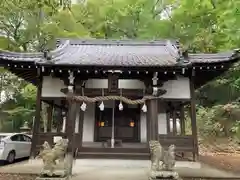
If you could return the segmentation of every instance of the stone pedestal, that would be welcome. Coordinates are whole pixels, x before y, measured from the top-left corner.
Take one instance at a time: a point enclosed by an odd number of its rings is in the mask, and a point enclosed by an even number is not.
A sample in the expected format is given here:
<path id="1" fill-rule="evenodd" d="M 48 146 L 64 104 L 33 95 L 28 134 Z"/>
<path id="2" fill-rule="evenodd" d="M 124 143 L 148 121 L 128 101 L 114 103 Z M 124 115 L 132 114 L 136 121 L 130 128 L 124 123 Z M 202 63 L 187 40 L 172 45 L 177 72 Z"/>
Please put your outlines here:
<path id="1" fill-rule="evenodd" d="M 68 180 L 71 178 L 67 177 L 37 177 L 36 180 Z"/>
<path id="2" fill-rule="evenodd" d="M 157 179 L 161 180 L 159 179 L 166 180 L 181 180 L 181 179 L 178 174 L 177 172 L 171 171 L 166 171 L 162 170 L 164 171 L 151 171 L 149 176 L 149 180 L 159 180 Z"/>

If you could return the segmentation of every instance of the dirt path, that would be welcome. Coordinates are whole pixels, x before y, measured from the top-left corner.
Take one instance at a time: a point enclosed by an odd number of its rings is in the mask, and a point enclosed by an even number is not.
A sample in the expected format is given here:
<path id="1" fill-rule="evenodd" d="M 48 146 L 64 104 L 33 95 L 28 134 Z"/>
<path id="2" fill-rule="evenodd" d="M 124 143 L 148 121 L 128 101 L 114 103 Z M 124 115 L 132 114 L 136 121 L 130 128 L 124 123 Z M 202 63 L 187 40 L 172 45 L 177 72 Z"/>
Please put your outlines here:
<path id="1" fill-rule="evenodd" d="M 236 154 L 222 153 L 207 153 L 209 154 L 200 155 L 199 160 L 204 163 L 209 165 L 212 166 L 216 167 L 216 168 L 231 172 L 240 174 L 240 168 L 239 170 L 240 164 L 240 154 Z"/>
<path id="2" fill-rule="evenodd" d="M 200 154 L 199 161 L 222 170 L 235 173 L 240 174 L 240 150 L 239 152 L 240 145 L 234 144 L 234 146 L 231 142 L 229 143 L 228 141 L 224 140 L 224 141 L 220 143 L 204 144 L 206 145 L 201 144 L 200 147 Z"/>

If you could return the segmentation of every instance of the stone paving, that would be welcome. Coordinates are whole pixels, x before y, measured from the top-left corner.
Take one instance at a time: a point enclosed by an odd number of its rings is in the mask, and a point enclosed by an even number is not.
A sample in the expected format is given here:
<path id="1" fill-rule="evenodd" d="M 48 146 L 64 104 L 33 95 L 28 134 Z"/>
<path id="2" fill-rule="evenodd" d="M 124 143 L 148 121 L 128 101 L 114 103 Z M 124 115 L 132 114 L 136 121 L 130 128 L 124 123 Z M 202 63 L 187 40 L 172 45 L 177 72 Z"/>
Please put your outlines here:
<path id="1" fill-rule="evenodd" d="M 148 180 L 148 174 L 150 165 L 150 161 L 146 160 L 118 160 L 113 159 L 109 160 L 103 159 L 79 159 L 74 162 L 73 171 L 73 180 L 83 179 L 86 180 L 103 180 L 113 178 L 111 179 L 127 180 L 131 180 L 135 179 L 142 180 Z M 231 173 L 229 173 L 201 164 L 197 162 L 192 162 L 182 161 L 176 163 L 176 170 L 180 176 L 185 177 L 236 177 L 240 177 Z M 0 173 L 16 173 L 33 174 L 37 174 L 41 171 L 41 167 L 42 163 L 40 160 L 28 160 L 30 161 L 21 162 L 16 164 L 0 167 Z"/>

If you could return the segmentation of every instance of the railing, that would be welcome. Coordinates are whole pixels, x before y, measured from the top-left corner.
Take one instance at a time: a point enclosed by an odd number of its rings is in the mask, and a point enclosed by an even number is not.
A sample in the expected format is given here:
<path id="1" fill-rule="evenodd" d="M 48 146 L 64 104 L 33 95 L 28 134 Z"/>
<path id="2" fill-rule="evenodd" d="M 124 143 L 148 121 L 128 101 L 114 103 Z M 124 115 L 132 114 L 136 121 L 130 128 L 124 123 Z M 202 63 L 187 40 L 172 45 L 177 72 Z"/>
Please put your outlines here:
<path id="1" fill-rule="evenodd" d="M 171 145 L 174 144 L 176 147 L 176 151 L 179 152 L 191 152 L 195 153 L 196 151 L 196 149 L 194 145 L 194 139 L 192 135 L 163 135 L 159 135 L 159 140 L 162 146 L 166 148 Z"/>
<path id="2" fill-rule="evenodd" d="M 58 132 L 48 132 L 46 133 L 38 133 L 37 136 L 38 136 L 37 149 L 39 149 L 46 140 L 51 146 L 54 145 L 54 137 L 63 137 L 67 135 L 66 133 Z M 76 143 L 75 143 L 77 147 L 75 148 L 78 148 L 79 143 L 76 142 L 81 140 L 78 139 L 80 139 L 80 135 L 82 134 L 76 133 L 75 134 L 76 137 L 75 138 Z"/>

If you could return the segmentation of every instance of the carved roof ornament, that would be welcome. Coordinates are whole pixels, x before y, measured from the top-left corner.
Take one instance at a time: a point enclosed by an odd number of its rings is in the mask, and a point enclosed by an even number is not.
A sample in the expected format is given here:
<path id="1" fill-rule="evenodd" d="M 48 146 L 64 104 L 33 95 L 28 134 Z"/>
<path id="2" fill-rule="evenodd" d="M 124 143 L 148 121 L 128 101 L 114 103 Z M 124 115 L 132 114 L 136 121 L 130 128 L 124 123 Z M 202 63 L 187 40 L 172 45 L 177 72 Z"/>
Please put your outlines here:
<path id="1" fill-rule="evenodd" d="M 74 76 L 73 72 L 69 71 L 69 75 L 68 80 L 69 78 L 69 83 L 68 88 L 69 92 L 73 92 L 74 84 L 75 77 Z"/>
<path id="2" fill-rule="evenodd" d="M 187 66 L 191 64 L 191 61 L 189 60 L 189 56 L 187 48 L 183 46 L 183 45 L 179 43 L 179 53 L 180 57 L 177 62 L 178 62 L 178 65 L 183 66 Z M 183 72 L 183 74 L 186 73 L 184 72 Z M 186 69 L 182 70 L 184 71 Z"/>
<path id="3" fill-rule="evenodd" d="M 153 79 L 152 77 L 153 84 L 155 87 L 158 83 L 158 78 L 159 80 L 158 76 L 158 72 L 154 72 Z"/>
<path id="4" fill-rule="evenodd" d="M 74 80 L 75 78 L 73 72 L 69 72 L 69 79 L 68 77 L 69 81 L 69 84 L 73 85 L 74 84 Z"/>

